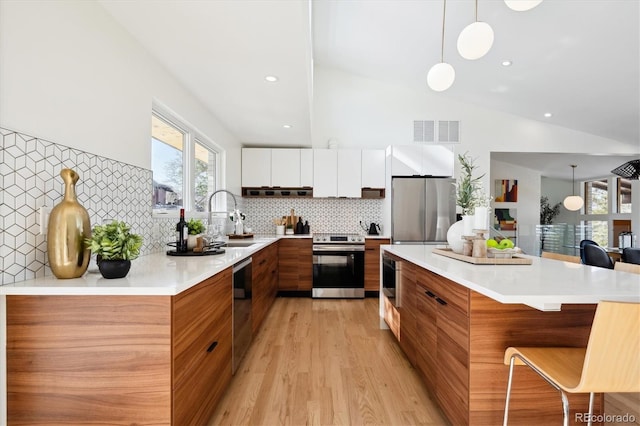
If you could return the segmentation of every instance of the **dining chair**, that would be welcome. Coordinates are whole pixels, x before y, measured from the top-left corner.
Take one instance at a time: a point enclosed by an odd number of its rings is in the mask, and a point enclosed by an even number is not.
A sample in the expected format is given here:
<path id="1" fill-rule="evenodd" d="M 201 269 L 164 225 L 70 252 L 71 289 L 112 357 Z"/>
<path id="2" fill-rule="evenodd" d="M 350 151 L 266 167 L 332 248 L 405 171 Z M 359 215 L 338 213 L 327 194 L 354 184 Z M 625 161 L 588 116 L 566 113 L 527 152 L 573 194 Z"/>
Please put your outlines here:
<path id="1" fill-rule="evenodd" d="M 587 265 L 595 266 L 609 269 L 613 269 L 614 265 L 612 259 L 604 249 L 598 245 L 585 245 L 584 250 L 584 256 L 583 263 Z"/>
<path id="2" fill-rule="evenodd" d="M 585 263 L 584 252 L 584 247 L 587 245 L 598 245 L 595 241 L 587 239 L 585 239 L 580 241 L 580 256 L 582 263 Z"/>
<path id="3" fill-rule="evenodd" d="M 509 372 L 503 425 L 506 426 L 508 421 L 510 394 L 515 365 L 526 365 L 539 375 L 561 393 L 563 412 L 563 426 L 569 426 L 569 403 L 566 393 L 590 393 L 588 425 L 592 424 L 594 393 L 620 392 L 619 393 L 640 391 L 640 327 L 640 303 L 601 301 L 597 307 L 586 348 L 564 347 L 510 347 L 505 350 L 504 364 L 509 366 Z"/>
<path id="4" fill-rule="evenodd" d="M 544 251 L 541 253 L 541 257 L 551 259 L 574 263 L 582 263 L 580 258 L 581 257 L 564 254 L 552 252 L 548 252 Z"/>
<path id="5" fill-rule="evenodd" d="M 622 261 L 626 263 L 636 264 L 640 264 L 640 248 L 636 247 L 627 247 L 623 249 L 622 257 Z"/>
<path id="6" fill-rule="evenodd" d="M 623 262 L 616 262 L 614 266 L 614 270 L 633 273 L 640 274 L 640 264 L 629 263 Z"/>

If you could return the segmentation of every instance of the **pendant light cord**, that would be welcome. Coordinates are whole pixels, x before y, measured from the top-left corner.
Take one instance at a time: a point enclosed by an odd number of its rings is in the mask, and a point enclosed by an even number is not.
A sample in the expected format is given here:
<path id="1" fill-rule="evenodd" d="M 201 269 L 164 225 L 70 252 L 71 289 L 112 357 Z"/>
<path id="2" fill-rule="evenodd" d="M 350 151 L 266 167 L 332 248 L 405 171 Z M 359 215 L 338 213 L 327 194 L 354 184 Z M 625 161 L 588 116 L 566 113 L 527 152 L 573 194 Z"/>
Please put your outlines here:
<path id="1" fill-rule="evenodd" d="M 571 165 L 572 169 L 572 196 L 575 196 L 575 167 L 578 167 L 575 165 Z"/>
<path id="2" fill-rule="evenodd" d="M 478 22 L 478 0 L 475 0 L 475 21 Z"/>
<path id="3" fill-rule="evenodd" d="M 441 63 L 445 62 L 444 61 L 443 57 L 444 53 L 444 44 L 445 30 L 445 26 L 446 6 L 446 0 L 444 0 L 443 3 L 443 16 L 442 31 L 442 35 L 441 40 L 442 38 L 441 47 Z"/>

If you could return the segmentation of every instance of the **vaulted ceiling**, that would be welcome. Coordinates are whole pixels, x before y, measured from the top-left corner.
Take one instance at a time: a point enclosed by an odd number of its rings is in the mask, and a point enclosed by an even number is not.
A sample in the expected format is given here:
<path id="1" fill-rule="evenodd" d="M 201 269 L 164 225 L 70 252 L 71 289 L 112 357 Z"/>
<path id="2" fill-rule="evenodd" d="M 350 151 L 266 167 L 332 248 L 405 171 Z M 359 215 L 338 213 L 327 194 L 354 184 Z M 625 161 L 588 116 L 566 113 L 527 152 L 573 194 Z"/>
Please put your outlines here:
<path id="1" fill-rule="evenodd" d="M 101 5 L 196 96 L 243 144 L 275 144 L 304 146 L 310 144 L 313 118 L 313 67 L 336 69 L 369 78 L 405 85 L 420 93 L 429 92 L 425 79 L 429 68 L 440 60 L 443 2 L 438 0 L 388 0 L 316 1 L 288 0 L 150 1 L 130 2 L 99 0 Z M 487 56 L 475 61 L 464 60 L 456 51 L 456 39 L 461 30 L 474 20 L 474 2 L 470 0 L 448 0 L 446 12 L 444 59 L 456 68 L 456 82 L 441 96 L 621 141 L 637 148 L 640 138 L 640 2 L 633 0 L 547 0 L 528 12 L 517 12 L 509 9 L 502 0 L 483 0 L 478 2 L 478 19 L 490 23 L 495 33 L 495 43 Z M 263 78 L 268 75 L 278 75 L 278 83 L 268 83 Z M 504 60 L 513 61 L 508 68 L 500 64 Z M 551 112 L 553 116 L 545 119 L 544 112 Z"/>

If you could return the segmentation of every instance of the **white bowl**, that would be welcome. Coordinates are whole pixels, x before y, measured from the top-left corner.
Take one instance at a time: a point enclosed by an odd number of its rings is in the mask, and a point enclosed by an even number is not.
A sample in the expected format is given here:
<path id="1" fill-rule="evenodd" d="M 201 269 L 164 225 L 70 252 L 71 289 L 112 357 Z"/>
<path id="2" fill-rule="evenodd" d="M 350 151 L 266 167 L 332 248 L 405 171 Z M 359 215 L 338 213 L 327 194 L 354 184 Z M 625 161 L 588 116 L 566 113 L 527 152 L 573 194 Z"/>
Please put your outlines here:
<path id="1" fill-rule="evenodd" d="M 513 249 L 505 249 L 489 248 L 487 249 L 488 255 L 487 257 L 500 258 L 512 258 L 513 255 L 517 253 L 517 250 Z"/>

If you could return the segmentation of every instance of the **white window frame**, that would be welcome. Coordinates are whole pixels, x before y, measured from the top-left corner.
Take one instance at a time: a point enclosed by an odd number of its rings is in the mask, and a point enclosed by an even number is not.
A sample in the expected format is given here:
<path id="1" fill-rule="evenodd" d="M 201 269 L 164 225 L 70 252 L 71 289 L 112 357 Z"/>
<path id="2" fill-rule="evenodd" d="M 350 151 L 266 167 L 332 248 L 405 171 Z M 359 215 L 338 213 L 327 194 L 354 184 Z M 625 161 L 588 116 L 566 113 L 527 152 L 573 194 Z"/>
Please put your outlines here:
<path id="1" fill-rule="evenodd" d="M 223 168 L 225 163 L 226 154 L 225 150 L 188 122 L 161 103 L 154 101 L 151 114 L 156 116 L 184 133 L 185 136 L 183 150 L 183 207 L 190 217 L 201 218 L 206 218 L 208 215 L 208 211 L 200 212 L 195 211 L 194 198 L 195 200 L 195 144 L 197 143 L 215 152 L 215 191 L 224 187 L 224 178 L 225 174 Z M 179 209 L 157 209 L 152 207 L 152 217 L 179 217 Z M 207 206 L 204 210 L 209 210 Z"/>

